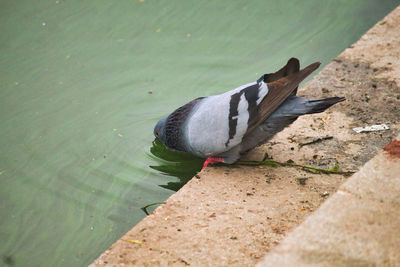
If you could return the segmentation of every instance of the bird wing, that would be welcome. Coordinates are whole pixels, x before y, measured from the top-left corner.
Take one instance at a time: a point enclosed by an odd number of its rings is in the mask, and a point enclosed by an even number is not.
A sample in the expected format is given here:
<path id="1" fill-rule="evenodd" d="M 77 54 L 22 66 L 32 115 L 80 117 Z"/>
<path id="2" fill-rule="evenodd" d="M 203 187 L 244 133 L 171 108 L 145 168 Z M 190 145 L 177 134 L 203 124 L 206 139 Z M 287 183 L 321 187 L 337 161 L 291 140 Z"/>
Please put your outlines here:
<path id="1" fill-rule="evenodd" d="M 300 63 L 298 59 L 296 58 L 292 58 L 290 59 L 289 59 L 286 65 L 276 72 L 275 73 L 265 74 L 259 79 L 264 79 L 264 82 L 269 83 L 273 82 L 289 75 L 300 71 Z M 297 86 L 293 93 L 295 96 L 297 92 Z"/>
<path id="2" fill-rule="evenodd" d="M 264 75 L 256 82 L 248 84 L 222 94 L 205 98 L 201 102 L 191 114 L 186 124 L 185 135 L 190 152 L 199 156 L 206 157 L 213 156 L 229 150 L 241 143 L 243 138 L 249 134 L 281 105 L 285 99 L 297 89 L 298 84 L 320 65 L 315 63 L 298 72 L 299 64 L 297 59 L 290 59 L 285 67 L 274 73 Z"/>
<path id="3" fill-rule="evenodd" d="M 308 76 L 320 66 L 320 62 L 315 62 L 302 70 L 288 75 L 277 80 L 267 83 L 268 90 L 268 94 L 264 98 L 257 107 L 257 120 L 253 121 L 249 121 L 248 128 L 245 135 L 247 135 L 253 131 L 256 127 L 264 121 L 297 89 L 299 84 Z"/>

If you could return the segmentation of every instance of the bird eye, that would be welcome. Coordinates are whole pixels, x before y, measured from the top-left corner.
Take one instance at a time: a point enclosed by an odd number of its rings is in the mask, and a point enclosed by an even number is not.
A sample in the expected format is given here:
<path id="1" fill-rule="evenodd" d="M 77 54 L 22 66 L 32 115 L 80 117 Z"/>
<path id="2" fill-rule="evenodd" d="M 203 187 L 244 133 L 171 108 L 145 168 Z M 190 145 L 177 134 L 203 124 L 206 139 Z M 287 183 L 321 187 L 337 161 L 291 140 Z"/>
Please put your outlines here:
<path id="1" fill-rule="evenodd" d="M 156 137 L 157 136 L 159 136 L 159 133 L 157 129 L 155 132 Z"/>

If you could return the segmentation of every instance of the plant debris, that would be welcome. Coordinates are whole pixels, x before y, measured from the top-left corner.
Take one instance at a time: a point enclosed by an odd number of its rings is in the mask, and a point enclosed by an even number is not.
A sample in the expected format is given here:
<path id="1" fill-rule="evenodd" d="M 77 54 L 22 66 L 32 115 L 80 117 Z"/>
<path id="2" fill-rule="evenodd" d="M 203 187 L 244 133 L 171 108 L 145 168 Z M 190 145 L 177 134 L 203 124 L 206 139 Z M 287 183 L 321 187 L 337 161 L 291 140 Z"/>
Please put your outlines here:
<path id="1" fill-rule="evenodd" d="M 301 168 L 305 171 L 310 172 L 316 174 L 340 174 L 345 176 L 349 176 L 355 173 L 354 171 L 339 171 L 337 170 L 341 167 L 339 165 L 335 165 L 329 169 L 323 169 L 305 165 L 297 164 L 293 162 L 289 161 L 285 163 L 280 162 L 273 160 L 267 159 L 266 155 L 262 161 L 238 161 L 238 162 L 234 164 L 236 165 L 259 166 L 264 165 L 272 167 L 282 166 L 289 167 L 296 167 Z"/>
<path id="2" fill-rule="evenodd" d="M 302 147 L 306 145 L 314 144 L 325 140 L 329 140 L 333 138 L 333 136 L 325 136 L 327 137 L 318 138 L 312 141 L 304 143 L 299 143 L 299 146 Z"/>
<path id="3" fill-rule="evenodd" d="M 144 242 L 140 240 L 128 239 L 121 239 L 119 240 L 123 241 L 135 244 L 143 244 Z"/>

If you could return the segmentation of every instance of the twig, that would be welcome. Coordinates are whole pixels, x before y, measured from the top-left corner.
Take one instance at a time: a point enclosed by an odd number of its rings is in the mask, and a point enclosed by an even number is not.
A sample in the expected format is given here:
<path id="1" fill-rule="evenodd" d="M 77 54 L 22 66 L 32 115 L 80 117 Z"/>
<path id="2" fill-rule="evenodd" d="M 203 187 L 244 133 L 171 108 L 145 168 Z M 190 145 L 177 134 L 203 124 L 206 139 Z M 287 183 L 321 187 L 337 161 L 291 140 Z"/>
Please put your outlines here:
<path id="1" fill-rule="evenodd" d="M 166 202 L 164 201 L 160 201 L 162 202 L 155 202 L 147 205 L 141 208 L 146 214 L 146 215 L 150 215 L 149 214 L 147 210 L 148 207 L 155 205 L 165 204 Z"/>
<path id="2" fill-rule="evenodd" d="M 240 161 L 234 164 L 240 165 L 255 166 L 259 166 L 264 165 L 272 167 L 282 166 L 293 167 L 297 167 L 301 168 L 306 171 L 319 174 L 321 173 L 328 174 L 340 174 L 345 176 L 349 176 L 355 173 L 352 171 L 338 171 L 340 165 L 336 165 L 329 169 L 323 169 L 305 165 L 297 164 L 290 162 L 288 162 L 284 163 L 268 159 L 264 159 L 263 161 Z"/>
<path id="3" fill-rule="evenodd" d="M 299 146 L 302 147 L 306 145 L 308 145 L 320 142 L 326 140 L 332 139 L 334 137 L 332 136 L 328 136 L 320 138 L 319 138 L 309 142 L 303 143 L 299 143 Z"/>

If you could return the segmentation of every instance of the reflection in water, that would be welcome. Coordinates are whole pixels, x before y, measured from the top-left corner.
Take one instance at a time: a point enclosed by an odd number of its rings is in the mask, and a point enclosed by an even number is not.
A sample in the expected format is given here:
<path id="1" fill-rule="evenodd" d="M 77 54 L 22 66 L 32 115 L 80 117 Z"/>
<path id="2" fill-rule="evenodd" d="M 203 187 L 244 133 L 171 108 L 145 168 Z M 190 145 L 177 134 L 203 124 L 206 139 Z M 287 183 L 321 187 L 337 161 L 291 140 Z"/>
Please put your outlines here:
<path id="1" fill-rule="evenodd" d="M 177 191 L 194 176 L 197 172 L 201 170 L 204 160 L 193 155 L 185 152 L 173 151 L 169 150 L 156 138 L 152 143 L 150 150 L 153 156 L 150 156 L 160 165 L 154 166 L 149 167 L 156 170 L 166 175 L 177 177 L 180 180 L 177 182 L 169 182 L 165 185 L 160 185 L 161 187 L 176 191 Z"/>

